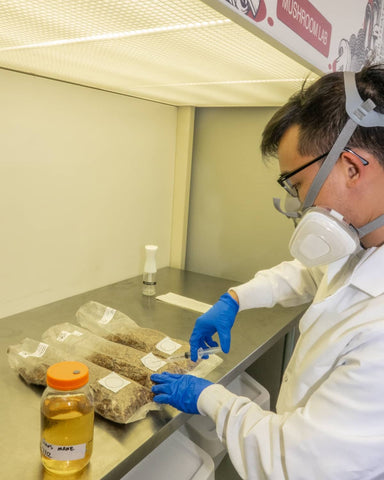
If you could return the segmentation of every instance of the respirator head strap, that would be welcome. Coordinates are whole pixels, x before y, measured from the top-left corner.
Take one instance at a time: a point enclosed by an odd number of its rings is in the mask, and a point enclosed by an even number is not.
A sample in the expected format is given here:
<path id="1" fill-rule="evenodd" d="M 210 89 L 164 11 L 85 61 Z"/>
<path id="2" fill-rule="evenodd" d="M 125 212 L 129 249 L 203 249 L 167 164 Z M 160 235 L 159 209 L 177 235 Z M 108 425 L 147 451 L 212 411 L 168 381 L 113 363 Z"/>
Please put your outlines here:
<path id="1" fill-rule="evenodd" d="M 276 210 L 283 214 L 284 215 L 288 218 L 296 219 L 300 217 L 301 215 L 299 211 L 294 211 L 296 210 L 289 211 L 288 208 L 285 212 L 282 208 L 281 205 L 281 199 L 279 198 L 274 197 L 273 200 L 273 204 Z M 298 202 L 298 206 L 300 206 L 300 202 Z"/>
<path id="2" fill-rule="evenodd" d="M 365 127 L 384 127 L 384 114 L 374 111 L 375 106 L 374 102 L 370 99 L 363 101 L 360 96 L 356 84 L 354 72 L 344 72 L 344 81 L 346 97 L 346 110 L 350 118 L 354 120 L 359 125 Z"/>
<path id="3" fill-rule="evenodd" d="M 302 210 L 305 210 L 313 205 L 316 198 L 321 188 L 340 156 L 357 126 L 356 122 L 350 118 L 349 118 L 339 135 L 337 139 L 316 175 L 308 191 L 302 205 Z"/>
<path id="4" fill-rule="evenodd" d="M 374 111 L 375 103 L 370 99 L 363 101 L 360 96 L 357 89 L 354 72 L 343 72 L 346 101 L 346 108 L 349 118 L 346 123 L 329 153 L 318 172 L 311 186 L 303 203 L 302 208 L 304 210 L 312 206 L 322 186 L 354 132 L 358 125 L 365 127 L 384 126 L 384 114 L 379 113 Z"/>
<path id="5" fill-rule="evenodd" d="M 373 231 L 380 227 L 384 226 L 384 214 L 383 214 L 367 224 L 361 227 L 356 229 L 360 238 L 362 238 Z"/>

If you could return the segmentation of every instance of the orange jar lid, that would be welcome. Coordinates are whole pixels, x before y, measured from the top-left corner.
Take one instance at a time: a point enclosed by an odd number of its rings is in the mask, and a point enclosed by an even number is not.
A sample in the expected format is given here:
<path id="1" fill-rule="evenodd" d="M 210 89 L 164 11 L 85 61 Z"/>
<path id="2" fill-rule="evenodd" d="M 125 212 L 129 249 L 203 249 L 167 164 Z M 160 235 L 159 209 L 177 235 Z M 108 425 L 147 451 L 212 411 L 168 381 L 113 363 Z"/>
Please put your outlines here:
<path id="1" fill-rule="evenodd" d="M 47 385 L 58 390 L 73 390 L 83 386 L 89 381 L 89 371 L 87 366 L 81 362 L 73 361 L 64 361 L 51 365 L 47 371 Z"/>

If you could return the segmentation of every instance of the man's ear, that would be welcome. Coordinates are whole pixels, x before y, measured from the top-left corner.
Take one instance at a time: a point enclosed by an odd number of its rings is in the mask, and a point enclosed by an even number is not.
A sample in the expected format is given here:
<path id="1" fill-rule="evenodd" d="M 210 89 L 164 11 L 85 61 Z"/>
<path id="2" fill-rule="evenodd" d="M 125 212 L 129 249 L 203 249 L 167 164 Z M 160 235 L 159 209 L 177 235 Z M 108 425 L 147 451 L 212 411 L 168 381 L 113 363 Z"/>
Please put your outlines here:
<path id="1" fill-rule="evenodd" d="M 348 186 L 353 186 L 361 179 L 362 171 L 365 167 L 359 158 L 355 155 L 353 153 L 344 151 L 341 155 L 340 159 L 341 161 L 341 165 L 345 174 L 346 179 Z"/>

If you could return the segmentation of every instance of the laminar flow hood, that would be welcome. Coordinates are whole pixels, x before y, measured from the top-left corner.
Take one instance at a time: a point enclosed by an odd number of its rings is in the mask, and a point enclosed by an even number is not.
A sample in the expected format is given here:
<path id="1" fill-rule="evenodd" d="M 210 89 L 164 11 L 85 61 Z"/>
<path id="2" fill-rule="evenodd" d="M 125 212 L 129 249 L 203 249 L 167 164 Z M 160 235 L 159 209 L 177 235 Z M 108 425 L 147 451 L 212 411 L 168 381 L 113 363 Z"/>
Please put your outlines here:
<path id="1" fill-rule="evenodd" d="M 178 106 L 278 106 L 285 102 L 289 95 L 298 89 L 305 78 L 316 79 L 317 75 L 200 0 L 3 0 L 0 4 L 0 68 L 18 71 Z"/>

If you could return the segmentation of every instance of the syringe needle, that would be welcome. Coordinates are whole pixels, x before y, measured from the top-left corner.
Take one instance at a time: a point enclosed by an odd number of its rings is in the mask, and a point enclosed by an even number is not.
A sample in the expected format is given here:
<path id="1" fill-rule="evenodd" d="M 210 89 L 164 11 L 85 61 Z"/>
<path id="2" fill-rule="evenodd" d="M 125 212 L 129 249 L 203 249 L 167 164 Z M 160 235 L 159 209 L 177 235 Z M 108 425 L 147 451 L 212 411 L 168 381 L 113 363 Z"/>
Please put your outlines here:
<path id="1" fill-rule="evenodd" d="M 222 350 L 220 346 L 216 346 L 218 347 L 200 348 L 197 351 L 197 353 L 198 359 L 202 359 L 203 356 L 209 355 L 222 352 Z M 168 361 L 172 361 L 184 359 L 190 359 L 190 352 L 186 352 L 182 355 L 176 356 L 172 356 L 168 357 Z"/>

